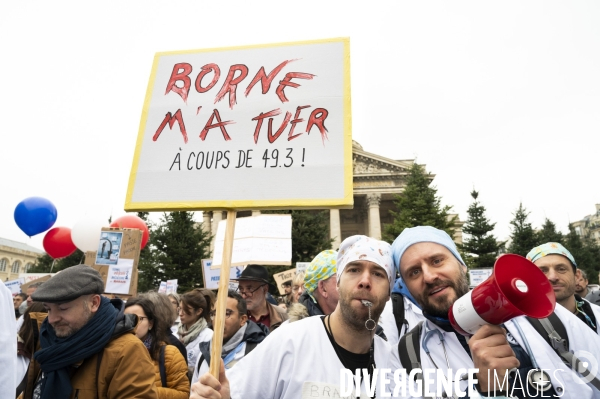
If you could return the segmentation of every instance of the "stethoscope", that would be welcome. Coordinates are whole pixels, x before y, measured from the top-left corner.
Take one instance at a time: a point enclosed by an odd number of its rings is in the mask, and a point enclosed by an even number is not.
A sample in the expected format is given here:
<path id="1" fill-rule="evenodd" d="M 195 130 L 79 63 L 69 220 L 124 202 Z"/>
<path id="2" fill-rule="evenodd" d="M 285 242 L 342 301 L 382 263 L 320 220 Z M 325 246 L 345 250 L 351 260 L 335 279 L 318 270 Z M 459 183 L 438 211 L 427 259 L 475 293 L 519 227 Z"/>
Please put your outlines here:
<path id="1" fill-rule="evenodd" d="M 432 336 L 437 335 L 440 342 L 442 346 L 447 367 L 447 370 L 450 370 L 450 366 L 447 351 L 445 345 L 445 341 L 444 334 L 437 329 L 429 329 L 426 321 L 424 324 L 424 333 L 421 341 L 421 345 L 426 354 L 436 369 L 438 370 L 440 369 L 436 363 L 433 359 L 428 348 L 428 341 Z M 460 378 L 459 381 L 463 381 L 468 379 L 468 374 L 464 373 Z M 447 396 L 446 392 L 442 392 L 442 397 L 446 398 Z M 455 392 L 452 396 L 455 399 L 459 399 Z M 443 379 L 447 378 L 442 374 Z M 455 381 L 449 381 L 453 383 Z"/>
<path id="2" fill-rule="evenodd" d="M 525 345 L 525 349 L 532 363 L 534 370 L 533 372 L 529 372 L 527 377 L 528 384 L 537 390 L 544 392 L 548 390 L 552 387 L 552 383 L 549 374 L 542 369 L 540 369 L 534 356 L 530 346 L 520 326 L 517 321 L 513 321 L 513 324 L 516 328 L 522 341 L 523 341 Z"/>

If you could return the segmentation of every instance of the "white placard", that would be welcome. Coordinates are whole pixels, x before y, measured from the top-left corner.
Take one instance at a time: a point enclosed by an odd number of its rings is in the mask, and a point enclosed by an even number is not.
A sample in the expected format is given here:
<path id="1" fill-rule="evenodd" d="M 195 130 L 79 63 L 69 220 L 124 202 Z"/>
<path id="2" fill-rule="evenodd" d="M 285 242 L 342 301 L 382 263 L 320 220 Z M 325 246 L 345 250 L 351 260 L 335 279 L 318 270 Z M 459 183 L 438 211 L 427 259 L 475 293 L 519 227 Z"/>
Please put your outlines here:
<path id="1" fill-rule="evenodd" d="M 291 228 L 292 224 L 291 215 L 262 215 L 236 219 L 231 266 L 237 266 L 250 264 L 273 265 L 291 265 L 292 248 L 291 237 Z M 213 262 L 210 268 L 214 269 L 219 267 L 222 261 L 226 220 L 222 220 L 218 226 L 215 242 Z M 243 227 L 238 230 L 239 225 Z"/>
<path id="2" fill-rule="evenodd" d="M 218 289 L 220 278 L 220 268 L 216 269 L 211 269 L 212 261 L 211 259 L 202 259 L 204 283 L 205 288 L 212 289 Z M 244 268 L 243 266 L 238 266 L 230 268 L 230 280 L 239 278 Z M 234 290 L 237 289 L 238 283 L 236 282 L 230 281 L 229 288 Z"/>
<path id="3" fill-rule="evenodd" d="M 488 268 L 484 269 L 469 269 L 470 285 L 472 287 L 474 287 L 480 284 L 486 280 L 492 274 L 493 270 L 494 269 Z"/>
<path id="4" fill-rule="evenodd" d="M 158 291 L 158 293 L 162 293 L 166 294 L 167 286 L 167 282 L 161 281 L 160 284 Z"/>
<path id="5" fill-rule="evenodd" d="M 48 276 L 53 276 L 57 273 L 21 273 L 20 272 L 19 277 L 24 279 L 24 283 L 22 284 L 25 284 L 43 277 Z"/>
<path id="6" fill-rule="evenodd" d="M 238 209 L 351 207 L 353 202 L 350 82 L 350 43 L 348 37 L 295 43 L 281 43 L 222 49 L 211 49 L 158 53 L 155 57 L 143 109 L 124 210 Z"/>
<path id="7" fill-rule="evenodd" d="M 303 273 L 305 272 L 307 268 L 310 264 L 310 262 L 296 262 L 296 274 Z"/>
<path id="8" fill-rule="evenodd" d="M 178 280 L 176 279 L 172 279 L 174 280 L 167 280 L 166 285 L 166 294 L 175 293 L 177 292 Z"/>
<path id="9" fill-rule="evenodd" d="M 121 257 L 116 265 L 109 265 L 107 280 L 105 291 L 107 293 L 128 295 L 131 283 L 131 279 L 133 270 L 133 259 L 122 259 Z"/>
<path id="10" fill-rule="evenodd" d="M 4 285 L 11 290 L 12 295 L 15 296 L 15 295 L 20 293 L 22 289 L 20 289 L 22 284 L 25 284 L 25 279 L 23 278 L 19 278 L 17 279 L 4 282 Z"/>

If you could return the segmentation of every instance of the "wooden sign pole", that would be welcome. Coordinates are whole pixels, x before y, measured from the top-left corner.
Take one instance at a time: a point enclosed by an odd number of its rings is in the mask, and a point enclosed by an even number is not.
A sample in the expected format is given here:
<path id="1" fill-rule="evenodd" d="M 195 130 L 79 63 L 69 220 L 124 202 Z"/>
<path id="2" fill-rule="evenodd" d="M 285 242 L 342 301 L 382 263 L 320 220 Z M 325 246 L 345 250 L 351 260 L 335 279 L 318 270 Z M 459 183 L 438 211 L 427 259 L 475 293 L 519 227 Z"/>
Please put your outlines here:
<path id="1" fill-rule="evenodd" d="M 221 267 L 219 285 L 215 313 L 215 319 L 213 322 L 213 332 L 210 368 L 211 375 L 218 379 L 221 358 L 226 310 L 226 303 L 227 301 L 230 277 L 230 268 L 232 256 L 236 215 L 236 210 L 228 210 L 224 242 L 223 254 Z"/>

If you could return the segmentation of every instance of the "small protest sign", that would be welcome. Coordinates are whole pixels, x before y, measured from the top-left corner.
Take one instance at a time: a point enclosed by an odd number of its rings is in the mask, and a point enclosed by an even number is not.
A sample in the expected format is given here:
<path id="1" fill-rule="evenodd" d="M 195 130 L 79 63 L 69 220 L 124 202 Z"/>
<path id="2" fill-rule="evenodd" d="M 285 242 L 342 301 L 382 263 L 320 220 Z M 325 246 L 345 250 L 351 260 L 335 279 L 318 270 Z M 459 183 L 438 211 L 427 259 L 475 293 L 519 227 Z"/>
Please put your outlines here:
<path id="1" fill-rule="evenodd" d="M 309 265 L 310 265 L 310 262 L 296 262 L 296 274 L 300 273 L 304 273 Z"/>
<path id="2" fill-rule="evenodd" d="M 293 279 L 296 274 L 296 269 L 294 268 L 295 269 L 290 269 L 283 272 L 277 273 L 273 275 L 273 277 L 275 281 L 280 294 L 280 295 L 284 295 L 285 291 L 282 285 L 285 282 Z"/>
<path id="3" fill-rule="evenodd" d="M 210 289 L 218 289 L 219 285 L 220 277 L 220 269 L 211 269 L 212 261 L 211 259 L 203 259 L 202 262 L 203 267 L 203 271 L 204 287 Z M 230 268 L 230 279 L 235 279 L 239 278 L 244 268 L 243 266 L 239 266 Z M 238 284 L 235 282 L 230 281 L 229 289 L 236 289 Z"/>
<path id="4" fill-rule="evenodd" d="M 494 269 L 488 268 L 484 269 L 469 269 L 470 287 L 474 287 L 478 285 L 484 281 L 492 274 L 493 270 Z"/>

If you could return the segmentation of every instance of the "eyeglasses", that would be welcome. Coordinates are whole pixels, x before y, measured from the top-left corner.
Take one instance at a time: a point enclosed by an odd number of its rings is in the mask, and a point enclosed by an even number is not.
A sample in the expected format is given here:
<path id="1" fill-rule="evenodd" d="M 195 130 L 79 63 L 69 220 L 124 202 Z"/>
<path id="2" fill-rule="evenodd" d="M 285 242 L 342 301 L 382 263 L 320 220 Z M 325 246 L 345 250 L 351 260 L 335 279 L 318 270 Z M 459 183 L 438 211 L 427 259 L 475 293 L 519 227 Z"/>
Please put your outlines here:
<path id="1" fill-rule="evenodd" d="M 237 291 L 239 293 L 242 295 L 251 296 L 253 295 L 253 293 L 260 289 L 262 287 L 266 285 L 267 284 L 262 284 L 253 290 L 249 290 L 251 289 L 246 290 L 238 286 Z"/>
<path id="2" fill-rule="evenodd" d="M 227 309 L 225 315 L 225 319 L 231 318 L 230 317 L 234 312 L 233 310 Z M 209 314 L 209 315 L 212 321 L 216 317 L 216 313 L 215 311 L 211 311 Z"/>

